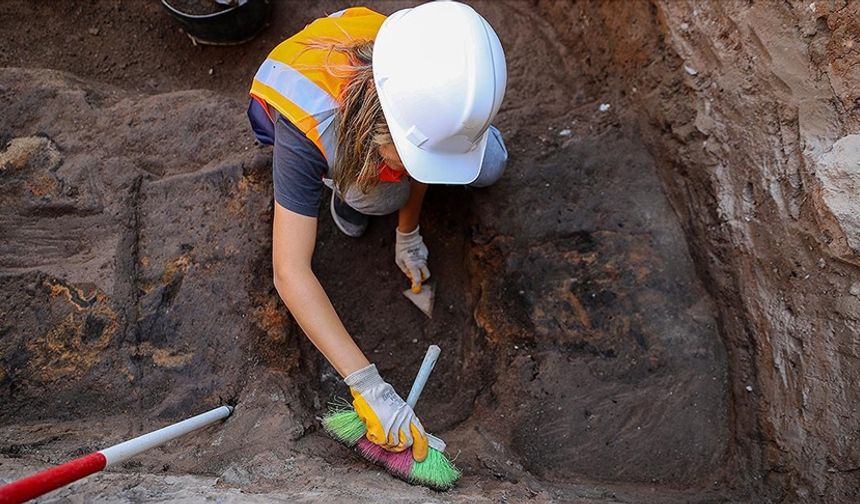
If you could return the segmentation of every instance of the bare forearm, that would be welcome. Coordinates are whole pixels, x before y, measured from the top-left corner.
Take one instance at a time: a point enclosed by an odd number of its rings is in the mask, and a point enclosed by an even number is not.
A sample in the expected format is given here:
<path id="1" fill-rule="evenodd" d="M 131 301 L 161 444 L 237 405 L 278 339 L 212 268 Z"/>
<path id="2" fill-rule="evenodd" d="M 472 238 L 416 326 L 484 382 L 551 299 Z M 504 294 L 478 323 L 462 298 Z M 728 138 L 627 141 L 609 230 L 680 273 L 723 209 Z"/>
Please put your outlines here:
<path id="1" fill-rule="evenodd" d="M 304 332 L 342 377 L 369 365 L 368 361 L 346 330 L 336 313 L 328 297 L 311 269 L 311 263 L 315 242 L 317 219 L 292 212 L 276 203 L 273 224 L 273 258 L 274 282 L 279 294 Z"/>
<path id="2" fill-rule="evenodd" d="M 309 268 L 290 272 L 288 281 L 284 280 L 276 281 L 276 288 L 295 319 L 304 332 L 342 377 L 369 365 L 369 362 L 346 330 L 317 278 Z"/>
<path id="3" fill-rule="evenodd" d="M 398 217 L 398 230 L 403 233 L 407 233 L 412 231 L 418 226 L 420 214 L 424 197 L 428 187 L 427 185 L 413 180 L 410 185 L 410 196 L 405 206 L 400 209 Z"/>

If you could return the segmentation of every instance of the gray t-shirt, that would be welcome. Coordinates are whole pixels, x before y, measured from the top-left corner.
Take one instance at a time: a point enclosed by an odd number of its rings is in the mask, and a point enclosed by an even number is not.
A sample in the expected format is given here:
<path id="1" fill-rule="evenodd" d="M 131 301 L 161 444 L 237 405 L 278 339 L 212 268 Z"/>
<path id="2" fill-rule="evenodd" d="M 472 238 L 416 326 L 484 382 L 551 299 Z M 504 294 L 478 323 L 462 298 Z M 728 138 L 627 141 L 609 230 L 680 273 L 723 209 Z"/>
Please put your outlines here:
<path id="1" fill-rule="evenodd" d="M 286 209 L 305 216 L 315 217 L 319 215 L 324 186 L 323 177 L 327 177 L 328 167 L 326 160 L 315 144 L 287 119 L 279 116 L 274 126 L 273 177 L 274 195 L 276 202 Z"/>

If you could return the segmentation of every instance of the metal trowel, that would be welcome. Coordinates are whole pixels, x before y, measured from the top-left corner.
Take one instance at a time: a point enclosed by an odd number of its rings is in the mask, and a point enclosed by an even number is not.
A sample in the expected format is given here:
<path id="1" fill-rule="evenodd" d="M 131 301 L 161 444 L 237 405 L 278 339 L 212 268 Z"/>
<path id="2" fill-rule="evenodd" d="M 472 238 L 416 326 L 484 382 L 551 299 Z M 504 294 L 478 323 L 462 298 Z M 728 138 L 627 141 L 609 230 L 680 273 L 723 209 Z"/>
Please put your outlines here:
<path id="1" fill-rule="evenodd" d="M 435 283 L 427 282 L 422 285 L 418 284 L 413 285 L 412 288 L 403 291 L 403 295 L 408 299 L 429 318 L 431 318 L 435 300 Z"/>

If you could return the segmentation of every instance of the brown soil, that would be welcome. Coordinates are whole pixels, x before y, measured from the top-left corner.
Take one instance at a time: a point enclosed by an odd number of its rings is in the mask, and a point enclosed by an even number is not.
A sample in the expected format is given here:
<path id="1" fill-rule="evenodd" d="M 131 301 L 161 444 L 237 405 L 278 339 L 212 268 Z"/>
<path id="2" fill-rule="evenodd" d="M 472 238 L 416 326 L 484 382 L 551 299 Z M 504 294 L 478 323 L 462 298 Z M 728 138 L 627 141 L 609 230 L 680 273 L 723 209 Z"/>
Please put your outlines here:
<path id="1" fill-rule="evenodd" d="M 509 90 L 497 121 L 512 155 L 503 181 L 489 189 L 432 188 L 422 223 L 438 288 L 435 317 L 428 321 L 400 295 L 404 282 L 392 261 L 394 216 L 374 220 L 367 236 L 354 241 L 339 234 L 326 214 L 321 219 L 314 268 L 347 326 L 387 379 L 405 393 L 429 343 L 442 345 L 443 355 L 417 408 L 424 424 L 447 441 L 465 475 L 458 487 L 444 495 L 399 483 L 369 466 L 320 432 L 318 419 L 328 401 L 345 394 L 341 382 L 295 325 L 271 283 L 271 148 L 255 145 L 244 115 L 247 89 L 255 69 L 273 46 L 313 19 L 342 8 L 342 2 L 275 2 L 271 25 L 247 45 L 227 47 L 194 46 L 155 2 L 44 3 L 15 0 L 5 3 L 0 40 L 0 237 L 0 427 L 0 481 L 96 449 L 227 401 L 238 407 L 224 425 L 181 439 L 55 494 L 63 498 L 116 500 L 335 501 L 419 501 L 732 502 L 803 498 L 850 502 L 857 485 L 837 478 L 827 492 L 797 476 L 814 465 L 800 455 L 779 419 L 792 416 L 758 399 L 778 387 L 758 360 L 769 337 L 732 285 L 736 238 L 701 224 L 725 209 L 701 194 L 710 185 L 696 176 L 713 168 L 683 149 L 701 140 L 683 120 L 691 110 L 681 83 L 675 33 L 693 27 L 701 37 L 692 47 L 723 56 L 731 50 L 708 48 L 713 23 L 696 28 L 690 14 L 671 2 L 472 2 L 498 31 L 508 58 Z M 745 11 L 713 4 L 702 11 L 729 24 Z M 371 1 L 367 6 L 386 13 L 414 3 Z M 791 255 L 774 244 L 752 244 L 765 257 Z M 696 127 L 718 129 L 728 122 L 709 123 L 694 112 Z M 850 454 L 838 459 L 840 470 L 853 468 Z"/>

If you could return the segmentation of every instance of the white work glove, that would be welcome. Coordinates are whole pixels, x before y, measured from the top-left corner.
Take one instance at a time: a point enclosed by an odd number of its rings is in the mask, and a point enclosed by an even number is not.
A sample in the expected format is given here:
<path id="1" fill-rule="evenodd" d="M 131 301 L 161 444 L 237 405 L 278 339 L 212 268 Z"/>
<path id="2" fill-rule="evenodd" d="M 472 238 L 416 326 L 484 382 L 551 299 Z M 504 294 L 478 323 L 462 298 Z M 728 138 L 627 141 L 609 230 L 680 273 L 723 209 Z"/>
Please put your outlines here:
<path id="1" fill-rule="evenodd" d="M 385 382 L 378 373 L 375 365 L 371 365 L 354 372 L 345 378 L 353 397 L 353 405 L 356 412 L 367 428 L 366 438 L 370 441 L 392 452 L 401 452 L 411 446 L 413 459 L 420 462 L 426 458 L 428 450 L 428 439 L 423 427 L 410 406 L 398 395 L 391 385 Z"/>
<path id="2" fill-rule="evenodd" d="M 412 288 L 413 292 L 420 292 L 421 288 L 421 283 L 429 279 L 430 273 L 427 267 L 427 261 L 429 253 L 419 232 L 420 227 L 417 225 L 414 231 L 407 233 L 402 233 L 396 229 L 395 262 L 401 270 L 412 282 Z"/>

